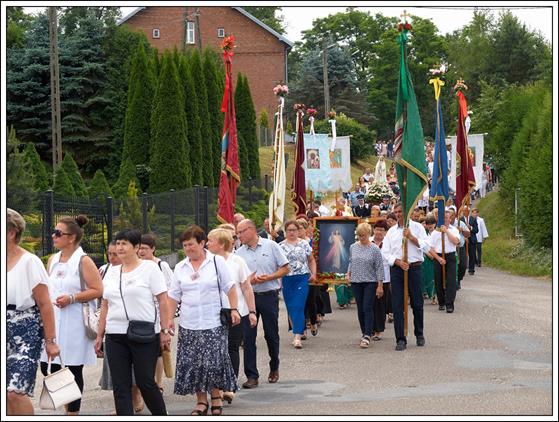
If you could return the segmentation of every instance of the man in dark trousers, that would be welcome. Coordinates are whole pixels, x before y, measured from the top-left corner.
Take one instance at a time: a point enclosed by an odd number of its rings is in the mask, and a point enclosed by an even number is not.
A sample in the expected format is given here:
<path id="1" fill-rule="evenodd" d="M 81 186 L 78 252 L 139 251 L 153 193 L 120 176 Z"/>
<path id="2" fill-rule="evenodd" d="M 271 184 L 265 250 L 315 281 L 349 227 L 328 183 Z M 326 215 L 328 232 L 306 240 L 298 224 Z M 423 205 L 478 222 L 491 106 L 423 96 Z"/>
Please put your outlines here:
<path id="1" fill-rule="evenodd" d="M 371 216 L 371 209 L 369 205 L 370 204 L 365 204 L 364 200 L 364 196 L 365 195 L 361 194 L 357 196 L 358 205 L 352 208 L 354 209 L 352 209 L 354 217 L 367 218 Z"/>
<path id="2" fill-rule="evenodd" d="M 479 230 L 477 220 L 474 216 L 470 215 L 468 207 L 464 207 L 464 214 L 467 218 L 468 224 L 470 231 L 470 236 L 468 239 L 468 272 L 470 275 L 474 275 L 475 271 L 476 262 L 477 234 Z"/>

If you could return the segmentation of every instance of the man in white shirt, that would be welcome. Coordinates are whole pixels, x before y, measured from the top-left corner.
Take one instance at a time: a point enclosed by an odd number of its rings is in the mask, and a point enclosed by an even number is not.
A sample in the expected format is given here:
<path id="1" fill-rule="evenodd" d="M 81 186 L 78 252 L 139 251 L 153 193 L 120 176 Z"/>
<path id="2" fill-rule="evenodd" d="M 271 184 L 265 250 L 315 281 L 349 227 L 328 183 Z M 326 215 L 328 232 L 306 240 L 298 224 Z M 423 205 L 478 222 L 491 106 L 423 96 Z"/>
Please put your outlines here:
<path id="1" fill-rule="evenodd" d="M 407 341 L 404 329 L 404 306 L 408 306 L 404 302 L 404 271 L 408 271 L 408 288 L 414 319 L 414 331 L 417 346 L 424 346 L 425 340 L 423 333 L 423 300 L 421 289 L 423 253 L 429 253 L 430 248 L 425 230 L 421 224 L 410 220 L 408 229 L 403 227 L 403 216 L 402 203 L 394 205 L 394 212 L 399 223 L 391 227 L 384 238 L 382 249 L 383 256 L 390 266 L 390 273 L 392 292 L 392 300 L 395 336 L 397 341 L 396 350 L 401 351 L 406 349 Z M 403 237 L 407 238 L 407 260 L 403 261 Z"/>
<path id="2" fill-rule="evenodd" d="M 430 250 L 430 255 L 434 257 L 434 278 L 439 306 L 439 310 L 444 310 L 446 306 L 446 313 L 452 313 L 454 310 L 454 303 L 456 295 L 456 247 L 460 241 L 460 234 L 457 228 L 451 225 L 451 212 L 447 210 L 445 213 L 445 224 L 439 227 L 431 233 L 429 238 Z M 443 266 L 445 270 L 444 283 L 443 282 Z M 443 235 L 444 237 L 444 255 L 443 252 Z"/>
<path id="3" fill-rule="evenodd" d="M 479 212 L 477 208 L 472 208 L 471 215 L 477 220 L 478 228 L 478 232 L 476 235 L 476 266 L 481 267 L 482 244 L 485 238 L 489 237 L 487 229 L 483 218 L 479 216 Z"/>
<path id="4" fill-rule="evenodd" d="M 330 216 L 330 211 L 326 206 L 322 205 L 320 200 L 315 200 L 314 203 L 314 211 L 320 215 L 321 217 Z"/>
<path id="5" fill-rule="evenodd" d="M 470 235 L 470 231 L 466 222 L 462 219 L 458 220 L 456 217 L 456 211 L 454 206 L 450 206 L 449 210 L 451 214 L 450 218 L 451 220 L 451 225 L 457 229 L 459 233 L 459 244 L 457 248 L 457 263 L 458 267 L 457 276 L 457 285 L 456 289 L 459 290 L 461 289 L 461 281 L 465 274 L 467 266 L 467 251 L 466 253 L 467 246 L 466 242 Z"/>

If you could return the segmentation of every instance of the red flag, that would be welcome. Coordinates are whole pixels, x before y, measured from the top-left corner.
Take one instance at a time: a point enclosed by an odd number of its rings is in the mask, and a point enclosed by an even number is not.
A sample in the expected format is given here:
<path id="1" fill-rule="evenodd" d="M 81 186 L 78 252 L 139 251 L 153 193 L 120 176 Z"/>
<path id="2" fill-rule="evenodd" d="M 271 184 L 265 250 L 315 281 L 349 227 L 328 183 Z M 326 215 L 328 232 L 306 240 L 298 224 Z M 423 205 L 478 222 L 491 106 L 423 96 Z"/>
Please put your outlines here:
<path id="1" fill-rule="evenodd" d="M 292 199 L 295 205 L 295 215 L 306 214 L 306 196 L 305 173 L 303 166 L 304 160 L 304 148 L 303 125 L 303 111 L 297 111 L 297 140 L 294 175 L 292 187 Z"/>
<path id="2" fill-rule="evenodd" d="M 240 181 L 240 175 L 238 153 L 237 133 L 233 92 L 232 85 L 232 64 L 234 35 L 226 38 L 222 44 L 224 61 L 226 68 L 226 79 L 221 111 L 225 113 L 223 130 L 222 135 L 222 150 L 220 180 L 219 184 L 218 205 L 217 219 L 223 223 L 233 223 L 234 208 L 236 200 L 237 187 Z"/>
<path id="3" fill-rule="evenodd" d="M 455 203 L 458 210 L 466 203 L 469 198 L 470 191 L 475 187 L 475 178 L 473 170 L 473 155 L 468 146 L 467 133 L 465 126 L 466 119 L 468 116 L 466 99 L 462 91 L 458 90 L 456 95 L 458 100 L 459 110 L 457 133 L 456 158 L 456 192 Z"/>

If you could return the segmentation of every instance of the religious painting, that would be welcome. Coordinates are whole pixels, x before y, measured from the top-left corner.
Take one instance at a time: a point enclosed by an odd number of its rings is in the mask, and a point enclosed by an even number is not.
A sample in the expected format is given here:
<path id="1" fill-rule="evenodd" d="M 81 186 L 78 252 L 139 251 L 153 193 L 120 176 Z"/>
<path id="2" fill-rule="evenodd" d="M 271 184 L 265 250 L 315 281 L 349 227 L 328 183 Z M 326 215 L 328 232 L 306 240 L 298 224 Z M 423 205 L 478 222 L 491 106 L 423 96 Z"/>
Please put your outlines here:
<path id="1" fill-rule="evenodd" d="M 335 168 L 342 168 L 342 150 L 337 148 L 332 151 L 329 151 L 330 164 L 330 168 L 334 169 Z"/>
<path id="2" fill-rule="evenodd" d="M 468 147 L 469 151 L 469 156 L 470 162 L 473 167 L 475 167 L 476 163 L 476 147 L 474 146 L 470 146 Z"/>
<path id="3" fill-rule="evenodd" d="M 347 274 L 349 262 L 349 251 L 350 247 L 355 241 L 355 231 L 359 222 L 359 218 L 353 217 L 320 217 L 314 219 L 315 231 L 313 241 L 313 251 L 317 264 L 317 277 L 318 281 L 329 281 L 336 280 L 345 281 L 345 275 Z"/>
<path id="4" fill-rule="evenodd" d="M 317 149 L 308 149 L 306 150 L 306 154 L 307 168 L 310 169 L 320 169 L 320 161 L 319 150 Z"/>

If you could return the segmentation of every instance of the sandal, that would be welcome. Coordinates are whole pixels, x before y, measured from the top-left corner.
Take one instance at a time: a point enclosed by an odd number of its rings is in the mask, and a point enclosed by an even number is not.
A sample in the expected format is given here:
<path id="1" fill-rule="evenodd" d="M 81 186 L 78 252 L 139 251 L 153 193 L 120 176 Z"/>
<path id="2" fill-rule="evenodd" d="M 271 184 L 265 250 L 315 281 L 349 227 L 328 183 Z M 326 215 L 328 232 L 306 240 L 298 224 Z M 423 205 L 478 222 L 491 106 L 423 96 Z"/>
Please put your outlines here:
<path id="1" fill-rule="evenodd" d="M 222 400 L 229 402 L 227 403 L 230 404 L 231 404 L 234 398 L 235 394 L 232 392 L 223 392 L 222 396 L 223 394 Z"/>
<path id="2" fill-rule="evenodd" d="M 208 403 L 206 402 L 198 402 L 197 405 L 202 405 L 204 406 L 204 410 L 196 409 L 196 408 L 191 411 L 191 416 L 198 416 L 207 415 L 208 409 Z"/>
<path id="3" fill-rule="evenodd" d="M 222 415 L 223 407 L 222 403 L 221 405 L 217 406 L 212 405 L 210 408 L 211 410 L 211 415 L 215 416 L 219 416 Z M 212 402 L 215 401 L 222 401 L 222 400 L 221 396 L 217 397 L 211 397 Z"/>
<path id="4" fill-rule="evenodd" d="M 381 340 L 381 336 L 379 335 L 374 335 L 372 338 L 373 341 L 379 341 Z"/>
<path id="5" fill-rule="evenodd" d="M 310 329 L 312 336 L 316 336 L 318 332 L 318 327 L 315 325 L 311 325 L 311 329 Z"/>
<path id="6" fill-rule="evenodd" d="M 302 347 L 301 340 L 297 339 L 294 339 L 293 341 L 293 345 L 295 349 L 302 349 L 303 345 Z"/>
<path id="7" fill-rule="evenodd" d="M 363 348 L 368 348 L 370 343 L 370 337 L 368 336 L 364 336 L 361 338 L 360 347 Z"/>

